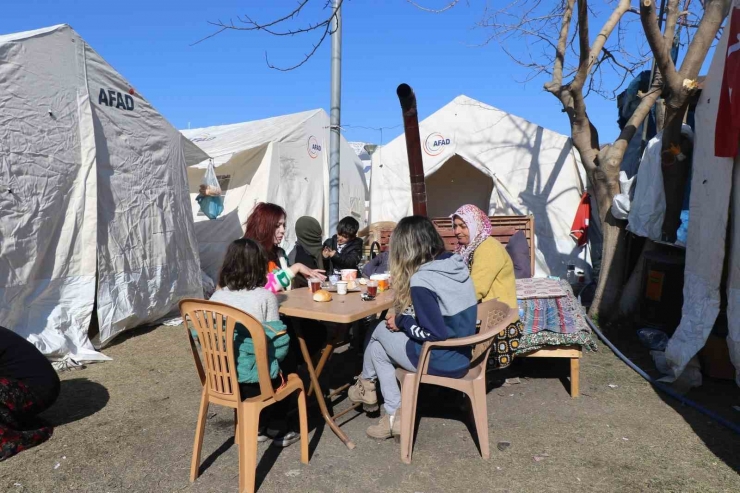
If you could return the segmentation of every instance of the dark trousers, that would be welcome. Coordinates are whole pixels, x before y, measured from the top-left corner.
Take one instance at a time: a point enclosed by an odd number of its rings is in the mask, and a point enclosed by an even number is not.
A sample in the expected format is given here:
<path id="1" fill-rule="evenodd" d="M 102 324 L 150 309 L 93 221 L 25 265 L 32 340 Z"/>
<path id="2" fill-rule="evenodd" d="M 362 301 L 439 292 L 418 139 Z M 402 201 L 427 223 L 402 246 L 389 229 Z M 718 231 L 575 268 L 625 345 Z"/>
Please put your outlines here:
<path id="1" fill-rule="evenodd" d="M 294 419 L 289 420 L 288 415 L 290 410 L 296 407 L 297 402 L 294 394 L 283 400 L 275 403 L 262 410 L 260 417 L 260 427 L 264 429 L 264 433 L 272 437 L 283 435 L 295 427 Z M 289 373 L 295 373 L 297 366 L 295 353 L 290 349 L 288 355 L 280 364 L 281 371 L 286 379 Z M 243 383 L 239 385 L 242 399 L 259 396 L 261 391 L 258 383 Z M 277 390 L 284 380 L 279 377 L 272 380 L 273 389 Z"/>

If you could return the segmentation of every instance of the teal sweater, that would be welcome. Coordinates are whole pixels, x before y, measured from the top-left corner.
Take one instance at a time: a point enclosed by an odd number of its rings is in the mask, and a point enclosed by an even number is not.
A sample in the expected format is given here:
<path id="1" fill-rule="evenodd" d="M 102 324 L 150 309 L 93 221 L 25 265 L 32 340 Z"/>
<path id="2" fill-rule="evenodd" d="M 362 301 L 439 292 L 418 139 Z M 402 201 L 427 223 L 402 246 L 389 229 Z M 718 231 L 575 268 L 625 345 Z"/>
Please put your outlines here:
<path id="1" fill-rule="evenodd" d="M 234 345 L 238 383 L 259 383 L 253 344 L 248 331 L 243 325 L 237 323 L 234 334 Z M 286 326 L 280 321 L 262 322 L 268 342 L 268 361 L 271 379 L 278 378 L 280 370 L 279 362 L 283 361 L 288 352 L 289 344 L 289 336 L 286 332 Z M 198 337 L 195 329 L 190 329 L 193 338 L 197 341 Z"/>

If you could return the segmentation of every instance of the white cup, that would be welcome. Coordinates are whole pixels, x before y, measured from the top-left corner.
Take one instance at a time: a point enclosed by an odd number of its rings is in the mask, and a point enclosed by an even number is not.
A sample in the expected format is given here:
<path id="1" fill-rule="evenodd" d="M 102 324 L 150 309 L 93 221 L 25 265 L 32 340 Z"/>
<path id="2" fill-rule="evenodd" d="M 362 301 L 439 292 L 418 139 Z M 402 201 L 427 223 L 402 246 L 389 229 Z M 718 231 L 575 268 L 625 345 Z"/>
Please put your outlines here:
<path id="1" fill-rule="evenodd" d="M 346 295 L 348 291 L 348 282 L 344 281 L 338 281 L 336 285 L 337 289 L 337 294 L 340 295 Z"/>

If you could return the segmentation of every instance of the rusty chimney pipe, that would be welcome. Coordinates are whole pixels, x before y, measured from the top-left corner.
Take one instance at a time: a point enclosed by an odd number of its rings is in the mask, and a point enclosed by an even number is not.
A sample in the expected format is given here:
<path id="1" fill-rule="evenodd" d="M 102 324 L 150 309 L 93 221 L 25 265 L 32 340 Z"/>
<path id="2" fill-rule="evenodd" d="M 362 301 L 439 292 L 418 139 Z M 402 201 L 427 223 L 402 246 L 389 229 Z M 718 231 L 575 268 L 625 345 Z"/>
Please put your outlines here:
<path id="1" fill-rule="evenodd" d="M 413 89 L 407 84 L 400 84 L 397 89 L 397 93 L 402 110 L 404 125 L 408 160 L 409 165 L 412 200 L 413 214 L 418 215 L 427 216 L 427 202 L 421 145 L 420 139 L 418 117 L 416 99 Z"/>

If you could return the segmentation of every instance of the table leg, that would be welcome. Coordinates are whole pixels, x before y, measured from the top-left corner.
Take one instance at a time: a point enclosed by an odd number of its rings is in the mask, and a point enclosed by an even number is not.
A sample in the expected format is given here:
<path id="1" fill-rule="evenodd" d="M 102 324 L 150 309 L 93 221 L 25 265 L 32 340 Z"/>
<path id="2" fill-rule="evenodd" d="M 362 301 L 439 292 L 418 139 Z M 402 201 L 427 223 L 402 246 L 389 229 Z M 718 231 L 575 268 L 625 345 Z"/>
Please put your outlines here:
<path id="1" fill-rule="evenodd" d="M 315 368 L 315 372 L 317 376 L 320 376 L 326 363 L 332 354 L 333 354 L 334 346 L 332 342 L 328 342 L 322 352 L 322 354 Z M 314 388 L 312 383 L 309 388 L 307 395 L 310 397 L 312 395 Z"/>
<path id="2" fill-rule="evenodd" d="M 311 383 L 311 388 L 316 390 L 315 395 L 324 420 L 330 428 L 345 445 L 350 449 L 354 449 L 355 445 L 343 431 L 339 427 L 335 422 L 327 407 L 318 378 L 319 373 L 315 369 L 299 324 L 297 323 L 295 329 L 306 366 L 308 370 Z M 333 350 L 333 346 L 329 343 L 325 348 L 322 358 L 319 362 L 319 367 L 323 369 L 322 360 L 325 365 L 324 354 L 327 354 L 327 360 L 329 355 Z"/>

